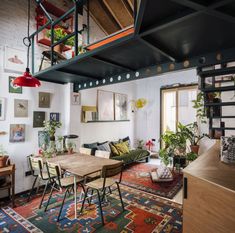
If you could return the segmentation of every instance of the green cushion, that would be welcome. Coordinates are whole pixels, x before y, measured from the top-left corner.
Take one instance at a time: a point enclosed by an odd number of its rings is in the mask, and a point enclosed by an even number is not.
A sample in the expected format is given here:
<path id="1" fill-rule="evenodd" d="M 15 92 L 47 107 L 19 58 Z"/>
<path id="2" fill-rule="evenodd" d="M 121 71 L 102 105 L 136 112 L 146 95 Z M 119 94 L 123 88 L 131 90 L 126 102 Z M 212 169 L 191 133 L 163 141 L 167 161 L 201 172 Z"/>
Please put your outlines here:
<path id="1" fill-rule="evenodd" d="M 130 153 L 125 154 L 117 156 L 112 157 L 111 159 L 113 159 L 117 160 L 122 161 L 126 164 L 141 160 L 149 156 L 150 155 L 148 151 L 146 150 L 141 149 L 137 149 L 135 150 L 131 150 Z"/>

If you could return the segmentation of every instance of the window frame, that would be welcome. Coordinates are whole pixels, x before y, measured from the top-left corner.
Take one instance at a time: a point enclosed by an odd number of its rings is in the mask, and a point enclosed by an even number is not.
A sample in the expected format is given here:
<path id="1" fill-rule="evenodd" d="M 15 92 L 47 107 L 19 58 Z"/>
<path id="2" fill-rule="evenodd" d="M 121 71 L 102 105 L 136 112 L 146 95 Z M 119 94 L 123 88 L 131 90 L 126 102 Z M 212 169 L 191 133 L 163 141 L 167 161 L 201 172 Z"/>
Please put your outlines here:
<path id="1" fill-rule="evenodd" d="M 198 92 L 198 83 L 193 83 L 191 84 L 185 85 L 169 86 L 161 87 L 160 90 L 160 135 L 162 135 L 163 131 L 164 124 L 163 119 L 164 121 L 164 93 L 175 91 L 176 91 L 176 127 L 178 123 L 178 118 L 179 112 L 178 114 L 179 104 L 179 91 L 184 90 L 192 89 L 196 89 Z M 160 140 L 160 149 L 162 146 L 162 140 Z"/>

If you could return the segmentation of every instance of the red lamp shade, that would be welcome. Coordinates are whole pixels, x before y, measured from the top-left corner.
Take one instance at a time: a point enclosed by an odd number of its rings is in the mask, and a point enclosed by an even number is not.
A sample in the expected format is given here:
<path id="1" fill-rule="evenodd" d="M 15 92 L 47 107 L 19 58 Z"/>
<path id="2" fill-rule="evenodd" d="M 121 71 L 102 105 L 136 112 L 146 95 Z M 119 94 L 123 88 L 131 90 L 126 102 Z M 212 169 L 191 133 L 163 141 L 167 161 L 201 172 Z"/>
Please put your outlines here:
<path id="1" fill-rule="evenodd" d="M 26 68 L 26 70 L 23 75 L 24 76 L 20 76 L 16 78 L 13 82 L 13 84 L 17 86 L 32 87 L 37 87 L 41 86 L 41 84 L 39 80 L 34 77 L 30 74 L 29 68 Z"/>

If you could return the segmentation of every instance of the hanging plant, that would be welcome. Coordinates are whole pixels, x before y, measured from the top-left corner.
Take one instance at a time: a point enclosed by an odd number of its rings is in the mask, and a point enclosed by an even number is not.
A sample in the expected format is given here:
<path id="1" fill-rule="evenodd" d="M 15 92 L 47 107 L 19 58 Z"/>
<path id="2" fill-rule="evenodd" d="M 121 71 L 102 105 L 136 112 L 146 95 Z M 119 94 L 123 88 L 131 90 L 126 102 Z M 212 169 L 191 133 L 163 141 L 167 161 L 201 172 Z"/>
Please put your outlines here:
<path id="1" fill-rule="evenodd" d="M 193 104 L 193 108 L 196 109 L 196 115 L 201 122 L 202 123 L 207 123 L 205 111 L 204 104 L 204 94 L 201 92 L 200 91 L 197 95 L 196 100 L 192 100 Z"/>

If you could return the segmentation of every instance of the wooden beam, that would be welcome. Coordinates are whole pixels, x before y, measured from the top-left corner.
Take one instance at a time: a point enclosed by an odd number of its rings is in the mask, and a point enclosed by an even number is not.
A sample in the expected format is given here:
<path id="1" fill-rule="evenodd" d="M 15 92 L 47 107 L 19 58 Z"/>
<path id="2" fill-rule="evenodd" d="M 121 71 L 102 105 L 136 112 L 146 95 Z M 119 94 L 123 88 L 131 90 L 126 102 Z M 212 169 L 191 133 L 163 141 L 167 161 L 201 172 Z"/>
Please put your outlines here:
<path id="1" fill-rule="evenodd" d="M 127 27 L 133 24 L 133 18 L 132 14 L 130 14 L 123 1 L 121 0 L 103 0 L 104 3 L 107 8 L 119 25 L 122 29 Z"/>

